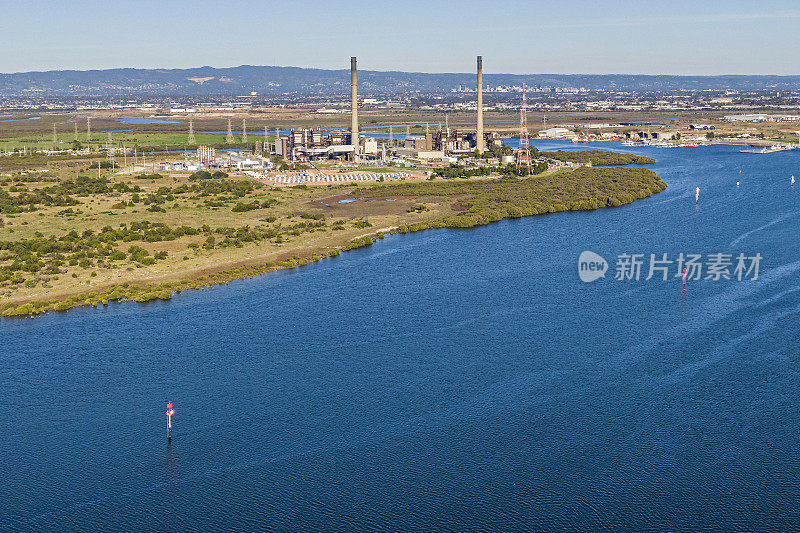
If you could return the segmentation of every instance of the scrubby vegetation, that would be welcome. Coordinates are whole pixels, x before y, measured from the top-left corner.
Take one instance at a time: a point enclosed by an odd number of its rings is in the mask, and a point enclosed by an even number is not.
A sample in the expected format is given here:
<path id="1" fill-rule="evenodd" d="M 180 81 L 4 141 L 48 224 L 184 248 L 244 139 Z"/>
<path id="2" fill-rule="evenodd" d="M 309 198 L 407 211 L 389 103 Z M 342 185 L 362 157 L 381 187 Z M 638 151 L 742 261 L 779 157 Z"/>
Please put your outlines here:
<path id="1" fill-rule="evenodd" d="M 111 208 L 120 209 L 142 202 L 152 212 L 165 212 L 164 203 L 174 201 L 176 195 L 187 194 L 195 194 L 199 197 L 206 198 L 211 207 L 227 206 L 230 201 L 242 198 L 262 186 L 249 180 L 227 179 L 219 176 L 173 187 L 162 186 L 140 198 L 141 187 L 124 182 L 113 182 L 103 177 L 98 178 L 79 176 L 78 178 L 61 181 L 53 185 L 36 188 L 28 188 L 21 180 L 7 189 L 0 188 L 0 213 L 11 214 L 34 211 L 47 206 L 75 206 L 83 203 L 82 198 L 98 195 L 113 195 L 119 193 L 133 193 L 129 202 L 118 202 Z M 240 203 L 232 210 L 240 212 L 250 209 L 266 208 L 275 204 L 276 200 L 268 199 L 263 202 Z M 143 174 L 135 177 L 155 180 L 165 178 L 158 174 Z"/>
<path id="2" fill-rule="evenodd" d="M 665 185 L 652 171 L 640 168 L 585 168 L 519 177 L 510 168 L 500 178 L 427 180 L 320 187 L 273 188 L 250 180 L 219 177 L 193 179 L 151 175 L 153 182 L 81 177 L 41 183 L 8 178 L 0 182 L 0 293 L 6 298 L 0 306 L 0 316 L 18 316 L 118 300 L 145 301 L 170 298 L 174 292 L 284 268 L 290 268 L 371 244 L 386 233 L 418 231 L 429 228 L 467 228 L 511 217 L 618 206 L 663 190 Z M 343 188 L 360 201 L 339 205 Z M 456 178 L 472 173 L 458 166 L 448 169 Z M 66 296 L 48 298 L 51 287 Z"/>
<path id="3" fill-rule="evenodd" d="M 0 303 L 0 317 L 22 317 L 31 316 L 51 311 L 66 311 L 74 307 L 108 305 L 109 302 L 131 301 L 142 303 L 158 300 L 169 300 L 174 293 L 179 293 L 183 290 L 196 289 L 211 285 L 229 282 L 233 280 L 247 278 L 280 269 L 299 267 L 329 257 L 336 257 L 340 250 L 332 250 L 326 253 L 316 254 L 306 257 L 292 256 L 286 259 L 255 266 L 244 266 L 232 268 L 223 272 L 213 273 L 191 279 L 153 284 L 142 284 L 125 282 L 101 291 L 90 291 L 63 298 L 49 298 L 18 304 L 7 302 Z M 363 245 L 371 245 L 374 239 L 369 239 Z"/>
<path id="4" fill-rule="evenodd" d="M 23 185 L 15 185 L 10 187 L 8 191 L 0 188 L 0 213 L 17 213 L 36 210 L 38 206 L 71 206 L 81 203 L 72 196 L 86 196 L 97 194 L 110 193 L 112 189 L 107 179 L 103 178 L 94 178 L 81 176 L 73 180 L 66 180 L 50 186 L 29 190 Z"/>
<path id="5" fill-rule="evenodd" d="M 515 165 L 511 164 L 502 166 L 492 167 L 467 168 L 461 165 L 454 164 L 436 171 L 435 176 L 446 178 L 466 178 L 484 176 L 489 176 L 495 174 L 501 174 L 505 176 L 516 176 L 521 177 L 543 173 L 548 167 L 546 163 L 535 163 L 530 169 L 524 166 L 519 168 Z"/>
<path id="6" fill-rule="evenodd" d="M 615 207 L 648 197 L 664 190 L 666 186 L 655 173 L 648 169 L 634 167 L 628 168 L 601 168 L 583 167 L 570 171 L 563 171 L 544 176 L 521 180 L 496 179 L 455 183 L 446 181 L 432 182 L 427 181 L 391 186 L 368 192 L 374 194 L 389 194 L 399 196 L 466 196 L 458 204 L 459 214 L 443 219 L 406 226 L 407 231 L 438 227 L 467 228 L 503 219 L 573 210 L 591 210 L 603 207 Z"/>
<path id="7" fill-rule="evenodd" d="M 570 162 L 584 164 L 590 164 L 593 166 L 617 166 L 633 164 L 642 165 L 649 164 L 653 164 L 656 160 L 646 156 L 601 150 L 569 151 L 560 150 L 555 152 L 539 152 L 535 155 L 564 162 Z"/>
<path id="8" fill-rule="evenodd" d="M 166 251 L 157 252 L 153 255 L 139 245 L 122 246 L 126 243 L 141 242 L 154 243 L 174 240 L 186 236 L 200 235 L 204 238 L 202 247 L 207 250 L 242 246 L 247 243 L 257 243 L 269 239 L 279 240 L 286 236 L 312 232 L 325 227 L 324 219 L 285 225 L 279 224 L 275 227 L 222 227 L 213 229 L 207 225 L 197 228 L 186 226 L 171 227 L 163 223 L 139 222 L 113 229 L 109 225 L 96 233 L 88 229 L 81 234 L 74 230 L 58 238 L 39 236 L 27 239 L 0 241 L 0 287 L 26 283 L 30 286 L 49 282 L 49 277 L 64 273 L 69 266 L 77 266 L 83 269 L 97 268 L 104 269 L 121 268 L 123 260 L 133 266 L 148 266 L 168 257 Z M 189 244 L 190 249 L 199 249 L 198 245 Z"/>
<path id="9" fill-rule="evenodd" d="M 193 180 L 214 179 L 223 179 L 228 177 L 228 174 L 222 171 L 214 171 L 213 173 L 205 170 L 197 171 L 190 175 L 189 179 L 195 181 Z"/>

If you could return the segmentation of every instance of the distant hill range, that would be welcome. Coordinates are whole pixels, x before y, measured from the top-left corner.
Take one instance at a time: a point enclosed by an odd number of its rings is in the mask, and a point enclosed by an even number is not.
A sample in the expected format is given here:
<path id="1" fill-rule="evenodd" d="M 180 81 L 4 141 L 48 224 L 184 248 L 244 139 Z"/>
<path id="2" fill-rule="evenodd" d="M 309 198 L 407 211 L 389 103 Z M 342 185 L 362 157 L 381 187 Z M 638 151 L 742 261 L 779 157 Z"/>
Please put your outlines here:
<path id="1" fill-rule="evenodd" d="M 0 96 L 82 96 L 161 95 L 166 96 L 247 95 L 254 91 L 261 95 L 300 94 L 305 95 L 346 95 L 349 91 L 349 70 L 329 70 L 305 68 L 246 65 L 228 68 L 205 67 L 186 69 L 119 69 L 80 71 L 58 71 L 0 74 Z M 734 90 L 800 90 L 800 76 L 755 76 L 743 75 L 715 76 L 540 74 L 520 75 L 484 73 L 484 83 L 491 86 L 528 84 L 529 86 L 598 89 L 628 91 Z M 359 75 L 359 90 L 362 95 L 373 95 L 445 92 L 462 86 L 471 88 L 475 82 L 475 73 L 422 73 L 360 70 Z"/>

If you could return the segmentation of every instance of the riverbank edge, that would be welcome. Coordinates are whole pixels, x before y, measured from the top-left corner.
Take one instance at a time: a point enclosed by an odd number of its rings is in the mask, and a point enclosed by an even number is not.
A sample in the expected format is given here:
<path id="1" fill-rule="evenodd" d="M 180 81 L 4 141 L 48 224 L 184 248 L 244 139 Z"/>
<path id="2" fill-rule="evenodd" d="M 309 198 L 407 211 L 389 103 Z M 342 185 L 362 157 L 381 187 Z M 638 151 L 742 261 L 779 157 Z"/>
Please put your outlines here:
<path id="1" fill-rule="evenodd" d="M 478 214 L 462 219 L 458 215 L 409 225 L 405 224 L 358 237 L 343 246 L 302 256 L 295 256 L 279 261 L 271 261 L 261 264 L 239 266 L 219 271 L 186 278 L 176 281 L 153 284 L 121 283 L 100 291 L 87 291 L 69 296 L 36 299 L 17 305 L 9 303 L 0 306 L 0 318 L 32 318 L 50 311 L 65 312 L 73 308 L 107 306 L 109 302 L 131 302 L 144 303 L 159 300 L 168 300 L 185 290 L 197 290 L 241 279 L 247 279 L 275 271 L 300 267 L 359 248 L 370 246 L 387 235 L 410 233 L 432 229 L 468 229 L 509 219 L 552 214 L 560 212 L 591 211 L 630 204 L 638 200 L 643 200 L 666 189 L 667 185 L 659 179 L 656 183 L 661 189 L 655 193 L 649 190 L 617 206 L 608 206 L 592 209 L 572 208 L 558 209 L 550 208 L 544 212 L 528 212 L 521 211 L 491 216 Z"/>

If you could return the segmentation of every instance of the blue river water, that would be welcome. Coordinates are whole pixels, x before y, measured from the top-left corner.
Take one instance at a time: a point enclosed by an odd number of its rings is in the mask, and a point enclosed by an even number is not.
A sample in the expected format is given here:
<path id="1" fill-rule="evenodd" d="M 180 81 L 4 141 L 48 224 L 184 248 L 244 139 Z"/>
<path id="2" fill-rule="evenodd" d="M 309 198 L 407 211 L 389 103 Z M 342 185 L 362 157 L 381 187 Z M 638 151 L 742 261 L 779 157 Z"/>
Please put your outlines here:
<path id="1" fill-rule="evenodd" d="M 0 123 L 9 122 L 25 121 L 32 120 L 39 120 L 43 117 L 37 116 L 33 116 L 35 117 L 18 118 L 6 119 L 2 119 L 1 118 Z"/>
<path id="2" fill-rule="evenodd" d="M 620 208 L 512 220 L 468 230 L 440 230 L 385 238 L 374 245 L 300 268 L 182 294 L 168 302 L 116 304 L 0 323 L 0 530 L 97 531 L 254 530 L 560 530 L 783 531 L 800 529 L 800 433 L 800 359 L 797 354 L 800 325 L 800 191 L 790 187 L 790 175 L 800 175 L 800 151 L 751 156 L 727 146 L 665 149 L 602 144 L 598 147 L 653 155 L 655 169 L 670 186 L 661 194 Z M 616 256 L 623 253 L 762 254 L 758 279 L 690 281 L 684 293 L 680 279 L 614 280 Z M 610 272 L 592 284 L 578 280 L 577 257 L 589 249 L 608 259 Z M 166 441 L 166 402 L 175 402 L 173 439 Z M 541 142 L 539 148 L 575 146 Z"/>

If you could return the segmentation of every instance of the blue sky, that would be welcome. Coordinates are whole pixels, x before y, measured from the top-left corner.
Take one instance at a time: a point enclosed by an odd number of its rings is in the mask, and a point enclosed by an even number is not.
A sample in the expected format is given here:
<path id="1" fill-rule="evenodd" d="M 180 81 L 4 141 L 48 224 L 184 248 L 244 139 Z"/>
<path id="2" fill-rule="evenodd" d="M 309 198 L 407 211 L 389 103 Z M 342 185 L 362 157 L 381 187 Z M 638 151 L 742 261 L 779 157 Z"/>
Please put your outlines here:
<path id="1" fill-rule="evenodd" d="M 150 68 L 176 68 L 201 66 L 276 65 L 348 69 L 350 55 L 358 55 L 360 69 L 432 72 L 472 72 L 476 54 L 484 55 L 484 72 L 509 73 L 635 73 L 658 74 L 800 74 L 800 1 L 676 1 L 552 0 L 548 1 L 464 0 L 459 1 L 375 0 L 188 1 L 42 0 L 31 2 L 0 0 L 0 72 L 127 67 Z"/>

